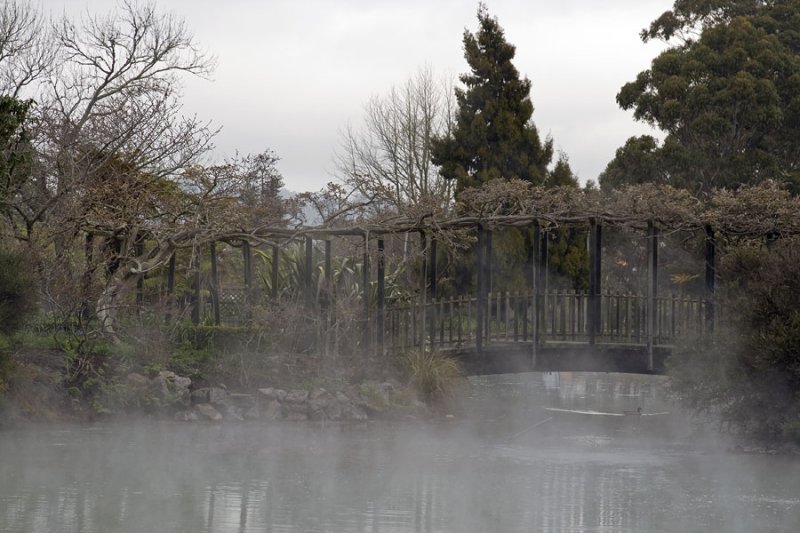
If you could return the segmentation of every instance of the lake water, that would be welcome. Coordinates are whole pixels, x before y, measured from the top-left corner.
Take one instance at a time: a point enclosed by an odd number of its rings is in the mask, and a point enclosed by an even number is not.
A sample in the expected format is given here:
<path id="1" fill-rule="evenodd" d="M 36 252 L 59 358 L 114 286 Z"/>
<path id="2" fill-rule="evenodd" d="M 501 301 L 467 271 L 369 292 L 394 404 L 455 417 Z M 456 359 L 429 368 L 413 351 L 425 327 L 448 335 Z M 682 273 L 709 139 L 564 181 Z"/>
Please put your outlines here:
<path id="1" fill-rule="evenodd" d="M 714 428 L 695 427 L 662 398 L 663 378 L 606 374 L 533 374 L 471 378 L 466 398 L 453 408 L 455 417 L 431 422 L 407 421 L 354 424 L 255 423 L 218 425 L 143 422 L 135 425 L 98 425 L 0 431 L 0 532 L 386 532 L 733 532 L 800 531 L 800 460 L 793 457 L 728 453 L 725 442 L 714 439 Z M 645 414 L 670 411 L 671 415 L 639 416 L 582 415 L 545 410 L 551 408 L 620 413 L 641 407 Z"/>

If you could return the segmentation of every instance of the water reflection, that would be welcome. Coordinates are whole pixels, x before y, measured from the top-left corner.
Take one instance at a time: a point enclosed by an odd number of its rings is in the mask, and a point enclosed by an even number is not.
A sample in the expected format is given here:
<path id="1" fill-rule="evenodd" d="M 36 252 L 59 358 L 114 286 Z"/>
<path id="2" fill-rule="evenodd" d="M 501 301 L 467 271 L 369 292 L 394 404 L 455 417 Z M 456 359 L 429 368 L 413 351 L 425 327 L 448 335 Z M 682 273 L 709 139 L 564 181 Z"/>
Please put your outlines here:
<path id="1" fill-rule="evenodd" d="M 326 426 L 295 424 L 210 426 L 145 423 L 134 426 L 106 426 L 0 432 L 0 532 L 336 532 L 723 531 L 794 531 L 800 529 L 800 465 L 794 458 L 730 455 L 716 447 L 692 443 L 694 436 L 679 414 L 650 427 L 622 417 L 616 424 L 580 419 L 555 419 L 524 433 L 525 428 L 549 415 L 544 406 L 617 412 L 641 405 L 646 411 L 665 410 L 659 378 L 597 374 L 534 374 L 473 379 L 470 396 L 455 421 L 426 424 L 416 422 Z"/>

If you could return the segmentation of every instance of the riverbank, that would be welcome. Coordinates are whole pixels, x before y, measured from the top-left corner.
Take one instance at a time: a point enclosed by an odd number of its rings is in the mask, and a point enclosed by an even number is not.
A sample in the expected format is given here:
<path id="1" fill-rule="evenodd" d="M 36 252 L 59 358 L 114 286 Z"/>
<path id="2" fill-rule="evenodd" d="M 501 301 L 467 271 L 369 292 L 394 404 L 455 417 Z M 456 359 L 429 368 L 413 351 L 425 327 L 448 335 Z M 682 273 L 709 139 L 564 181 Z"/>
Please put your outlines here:
<path id="1" fill-rule="evenodd" d="M 422 401 L 413 384 L 401 381 L 397 375 L 377 379 L 365 374 L 364 367 L 358 373 L 339 371 L 330 376 L 288 363 L 288 359 L 271 357 L 273 366 L 285 368 L 285 372 L 254 373 L 246 383 L 225 383 L 231 379 L 230 369 L 218 369 L 219 365 L 209 364 L 195 369 L 192 377 L 171 370 L 145 369 L 127 372 L 121 367 L 107 367 L 79 383 L 70 383 L 65 364 L 65 354 L 58 350 L 20 350 L 5 361 L 5 381 L 0 400 L 0 425 L 8 426 L 28 422 L 83 422 L 145 417 L 186 422 L 224 422 L 249 420 L 278 421 L 330 420 L 357 421 L 387 418 L 425 418 L 441 413 L 441 404 Z"/>

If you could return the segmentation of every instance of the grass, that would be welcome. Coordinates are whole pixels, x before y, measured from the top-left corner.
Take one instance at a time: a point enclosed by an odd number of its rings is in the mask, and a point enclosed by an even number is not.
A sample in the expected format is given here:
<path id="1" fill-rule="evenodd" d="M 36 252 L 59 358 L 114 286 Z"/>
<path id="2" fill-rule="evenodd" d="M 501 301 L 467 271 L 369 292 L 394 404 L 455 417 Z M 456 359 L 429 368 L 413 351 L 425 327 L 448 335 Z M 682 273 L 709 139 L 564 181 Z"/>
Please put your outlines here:
<path id="1" fill-rule="evenodd" d="M 449 394 L 454 379 L 463 375 L 458 361 L 437 351 L 428 351 L 416 349 L 405 354 L 404 360 L 412 383 L 419 393 L 428 401 L 439 399 Z"/>

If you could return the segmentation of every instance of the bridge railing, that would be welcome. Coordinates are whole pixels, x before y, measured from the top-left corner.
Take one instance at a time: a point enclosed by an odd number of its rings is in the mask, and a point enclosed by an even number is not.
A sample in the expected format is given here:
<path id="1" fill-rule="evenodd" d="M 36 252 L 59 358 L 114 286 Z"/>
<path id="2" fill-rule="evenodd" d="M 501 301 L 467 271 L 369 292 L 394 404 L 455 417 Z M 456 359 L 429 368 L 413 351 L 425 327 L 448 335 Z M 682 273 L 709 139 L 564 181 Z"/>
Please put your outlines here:
<path id="1" fill-rule="evenodd" d="M 644 345 L 650 341 L 647 296 L 629 293 L 605 292 L 598 296 L 599 318 L 593 333 L 590 315 L 590 297 L 587 293 L 572 291 L 553 291 L 538 295 L 532 292 L 503 292 L 489 293 L 483 318 L 483 324 L 478 324 L 477 297 L 442 298 L 423 303 L 417 302 L 386 308 L 385 335 L 386 348 L 393 351 L 422 346 L 437 348 L 469 347 L 475 344 L 480 334 L 482 344 L 523 342 L 552 343 L 579 343 Z M 713 327 L 709 319 L 711 301 L 686 295 L 659 296 L 655 300 L 652 342 L 656 345 L 672 345 L 680 338 L 711 333 Z"/>

